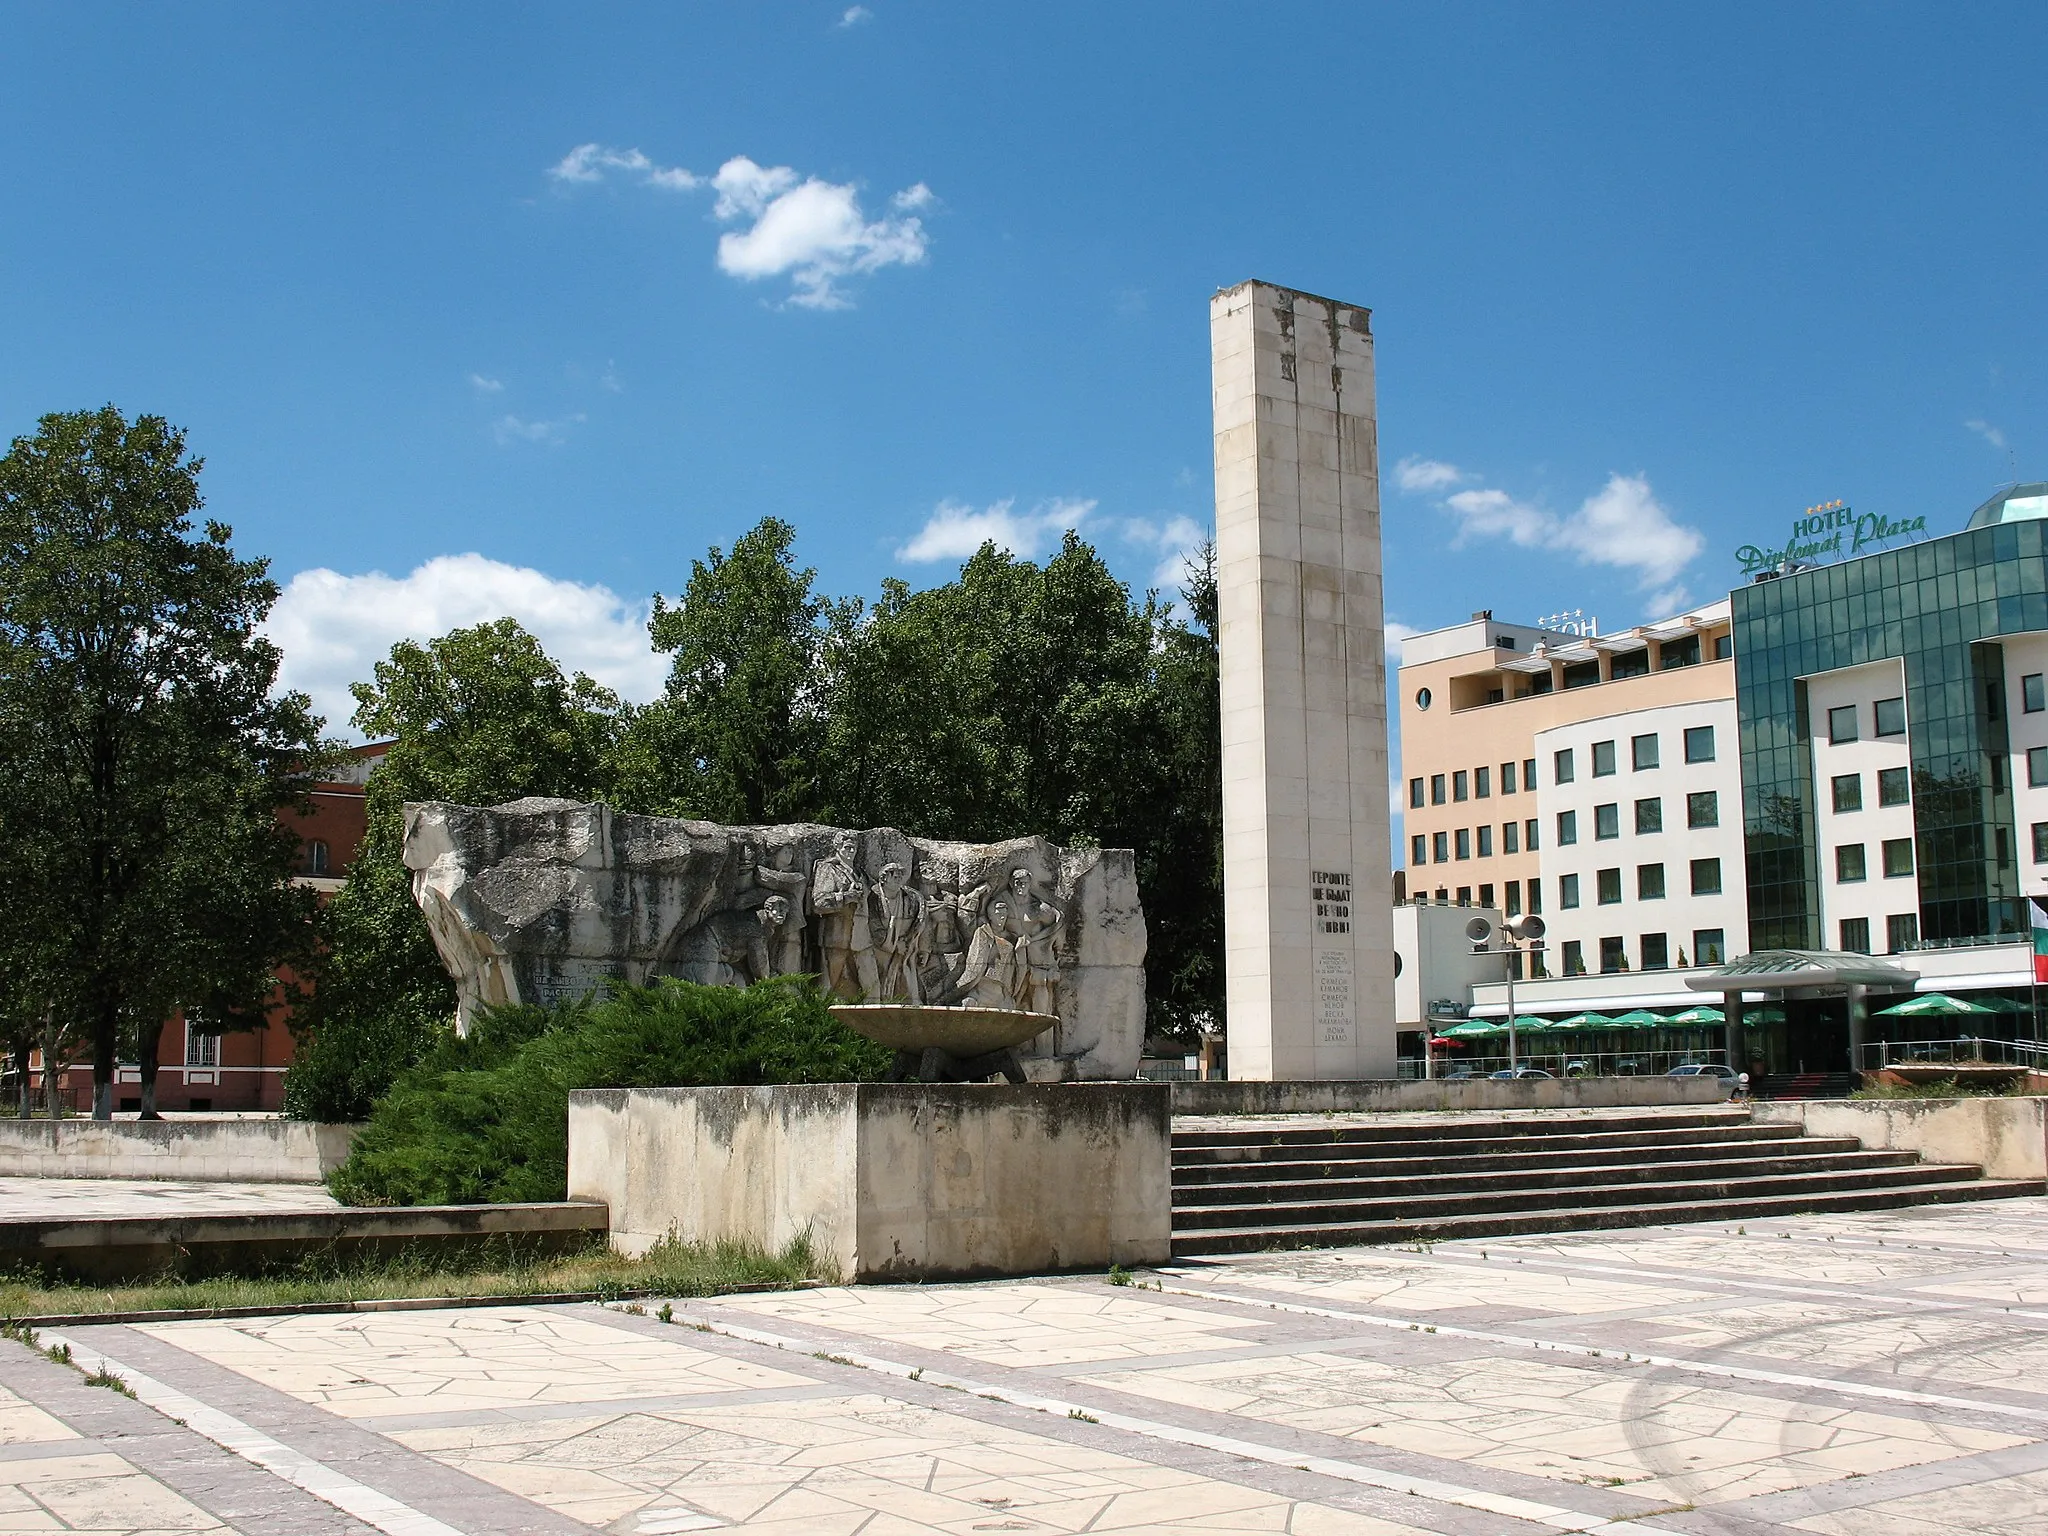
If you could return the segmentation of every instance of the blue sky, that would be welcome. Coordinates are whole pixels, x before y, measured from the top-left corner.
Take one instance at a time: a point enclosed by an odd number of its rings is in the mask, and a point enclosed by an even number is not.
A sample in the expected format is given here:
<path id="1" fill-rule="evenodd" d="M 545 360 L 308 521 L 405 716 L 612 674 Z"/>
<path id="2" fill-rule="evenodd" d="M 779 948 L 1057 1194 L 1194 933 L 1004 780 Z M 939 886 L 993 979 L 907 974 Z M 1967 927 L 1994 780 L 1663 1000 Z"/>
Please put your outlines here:
<path id="1" fill-rule="evenodd" d="M 1581 606 L 1612 628 L 1726 591 L 1741 542 L 1775 542 L 1802 507 L 1833 498 L 1947 531 L 2003 479 L 2043 477 L 2045 137 L 2037 104 L 2048 18 L 2041 6 L 970 6 L 873 0 L 866 5 L 299 7 L 15 4 L 2 37 L 0 432 L 27 432 L 40 411 L 112 402 L 179 421 L 208 460 L 209 508 L 293 585 L 277 623 L 293 675 L 326 703 L 397 635 L 517 611 L 570 660 L 643 695 L 659 677 L 634 632 L 650 592 L 678 590 L 692 558 L 772 513 L 790 519 L 828 591 L 872 593 L 884 575 L 941 580 L 972 533 L 994 529 L 1029 553 L 1075 516 L 1135 584 L 1150 582 L 1211 516 L 1206 300 L 1252 275 L 1375 309 L 1391 618 L 1424 629 L 1486 606 L 1521 617 Z"/>

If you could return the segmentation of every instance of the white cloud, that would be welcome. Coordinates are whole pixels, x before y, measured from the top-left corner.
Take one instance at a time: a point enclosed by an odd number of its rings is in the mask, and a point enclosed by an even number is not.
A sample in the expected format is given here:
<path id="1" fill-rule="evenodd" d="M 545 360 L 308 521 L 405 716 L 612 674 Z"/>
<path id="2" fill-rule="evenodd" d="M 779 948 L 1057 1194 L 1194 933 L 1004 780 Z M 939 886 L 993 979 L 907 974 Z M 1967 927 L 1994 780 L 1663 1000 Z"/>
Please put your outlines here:
<path id="1" fill-rule="evenodd" d="M 1980 436 L 1995 449 L 2003 450 L 2007 448 L 2007 439 L 1999 428 L 1981 419 L 1969 419 L 1964 424 L 1966 428 Z"/>
<path id="2" fill-rule="evenodd" d="M 1029 513 L 1016 512 L 1013 499 L 1005 499 L 980 510 L 951 499 L 940 503 L 918 533 L 897 551 L 897 558 L 914 564 L 967 559 L 987 541 L 1021 558 L 1036 559 L 1069 529 L 1079 529 L 1093 511 L 1096 501 L 1060 498 L 1038 504 Z"/>
<path id="3" fill-rule="evenodd" d="M 1138 518 L 1124 520 L 1120 529 L 1126 541 L 1156 552 L 1159 557 L 1148 584 L 1170 595 L 1185 587 L 1193 574 L 1195 557 L 1210 537 L 1210 529 L 1187 515 L 1173 515 L 1161 521 Z"/>
<path id="4" fill-rule="evenodd" d="M 473 372 L 468 375 L 468 381 L 474 389 L 483 394 L 493 394 L 503 392 L 504 386 L 500 380 Z"/>
<path id="5" fill-rule="evenodd" d="M 526 420 L 510 414 L 501 417 L 493 426 L 494 437 L 501 446 L 527 442 L 558 446 L 566 440 L 569 427 L 587 420 L 586 416 L 579 412 L 553 420 Z"/>
<path id="6" fill-rule="evenodd" d="M 643 184 L 676 191 L 692 190 L 701 185 L 701 178 L 684 169 L 660 166 L 636 148 L 623 151 L 593 143 L 586 143 L 573 149 L 548 172 L 554 180 L 570 183 L 595 183 L 604 180 L 607 172 L 619 171 L 639 178 Z"/>
<path id="7" fill-rule="evenodd" d="M 1386 619 L 1383 626 L 1383 635 L 1387 665 L 1391 669 L 1398 669 L 1401 658 L 1401 644 L 1405 639 L 1424 632 L 1416 627 L 1396 620 Z"/>
<path id="8" fill-rule="evenodd" d="M 718 264 L 725 273 L 749 281 L 788 275 L 794 288 L 787 302 L 803 308 L 836 309 L 851 305 L 840 285 L 843 279 L 894 264 L 916 265 L 925 261 L 929 242 L 917 217 L 865 219 L 854 186 L 801 177 L 790 167 L 763 167 L 743 155 L 725 162 L 712 182 L 719 194 L 714 213 L 721 221 L 752 220 L 747 228 L 725 232 L 718 242 Z M 898 209 L 923 208 L 933 200 L 929 188 L 919 183 L 896 196 Z"/>
<path id="9" fill-rule="evenodd" d="M 873 10 L 864 5 L 856 4 L 846 9 L 842 14 L 837 24 L 837 29 L 846 30 L 872 20 L 874 16 Z"/>
<path id="10" fill-rule="evenodd" d="M 400 579 L 378 572 L 348 576 L 323 567 L 297 573 L 285 589 L 263 627 L 283 652 L 280 684 L 309 693 L 332 733 L 345 734 L 355 707 L 347 685 L 373 678 L 375 665 L 399 639 L 429 640 L 453 629 L 511 616 L 532 632 L 566 672 L 584 671 L 630 700 L 645 701 L 660 693 L 668 660 L 653 653 L 646 631 L 648 605 L 628 601 L 604 587 L 553 578 L 540 571 L 469 554 L 436 556 Z"/>
<path id="11" fill-rule="evenodd" d="M 1602 565 L 1632 572 L 1642 588 L 1661 587 L 1683 594 L 1675 579 L 1706 545 L 1700 531 L 1679 522 L 1655 497 L 1645 476 L 1614 474 L 1572 514 L 1562 515 L 1517 499 L 1498 488 L 1479 488 L 1455 492 L 1441 503 L 1458 521 L 1457 546 L 1479 539 L 1503 537 L 1517 546 L 1570 553 L 1583 564 Z"/>
<path id="12" fill-rule="evenodd" d="M 1457 467 L 1443 462 L 1411 456 L 1402 457 L 1396 467 L 1396 484 L 1403 493 L 1429 492 L 1444 489 L 1463 482 L 1466 477 Z"/>

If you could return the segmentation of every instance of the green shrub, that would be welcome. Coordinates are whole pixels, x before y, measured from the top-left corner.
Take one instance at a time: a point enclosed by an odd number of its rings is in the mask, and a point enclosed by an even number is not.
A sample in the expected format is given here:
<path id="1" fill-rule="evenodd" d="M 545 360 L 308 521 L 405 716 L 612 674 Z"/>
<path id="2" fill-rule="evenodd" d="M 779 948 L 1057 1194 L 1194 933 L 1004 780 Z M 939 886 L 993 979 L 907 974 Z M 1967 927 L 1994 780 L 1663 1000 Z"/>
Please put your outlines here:
<path id="1" fill-rule="evenodd" d="M 573 1005 L 501 1007 L 484 1012 L 467 1037 L 444 1037 L 398 1078 L 375 1108 L 346 1163 L 329 1177 L 330 1188 L 342 1201 L 360 1204 L 455 1204 L 558 1200 L 566 1196 L 566 1111 L 568 1093 L 583 1088 L 697 1086 L 875 1080 L 889 1066 L 890 1053 L 844 1028 L 809 981 L 781 977 L 743 989 L 661 980 L 647 987 L 616 986 L 606 995 Z"/>

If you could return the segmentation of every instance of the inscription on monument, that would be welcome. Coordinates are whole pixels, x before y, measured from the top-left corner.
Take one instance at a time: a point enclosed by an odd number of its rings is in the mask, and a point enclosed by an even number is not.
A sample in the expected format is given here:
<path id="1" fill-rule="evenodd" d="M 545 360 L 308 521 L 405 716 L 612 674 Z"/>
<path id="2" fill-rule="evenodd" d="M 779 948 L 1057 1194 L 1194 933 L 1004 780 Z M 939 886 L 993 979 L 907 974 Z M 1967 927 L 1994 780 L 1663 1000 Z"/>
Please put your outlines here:
<path id="1" fill-rule="evenodd" d="M 1350 931 L 1352 891 L 1350 873 L 1312 870 L 1312 899 L 1314 903 L 1315 931 L 1326 934 L 1344 934 Z"/>
<path id="2" fill-rule="evenodd" d="M 1353 1041 L 1353 956 L 1348 950 L 1317 950 L 1312 958 L 1316 992 L 1316 1016 L 1320 1043 L 1327 1045 L 1350 1045 Z"/>

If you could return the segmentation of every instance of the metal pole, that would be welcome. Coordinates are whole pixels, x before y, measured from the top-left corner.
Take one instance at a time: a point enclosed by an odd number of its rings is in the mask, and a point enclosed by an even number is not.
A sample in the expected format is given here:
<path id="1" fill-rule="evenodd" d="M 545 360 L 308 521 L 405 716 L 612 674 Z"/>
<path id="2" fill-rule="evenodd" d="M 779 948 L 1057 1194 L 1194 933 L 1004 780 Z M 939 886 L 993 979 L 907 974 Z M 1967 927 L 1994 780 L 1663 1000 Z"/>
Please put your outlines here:
<path id="1" fill-rule="evenodd" d="M 1518 948 L 1510 941 L 1505 951 L 1507 958 L 1506 974 L 1507 988 L 1506 992 L 1509 1046 L 1509 1067 L 1511 1072 L 1518 1069 L 1518 1057 L 1514 990 L 1516 962 L 1519 952 Z"/>

